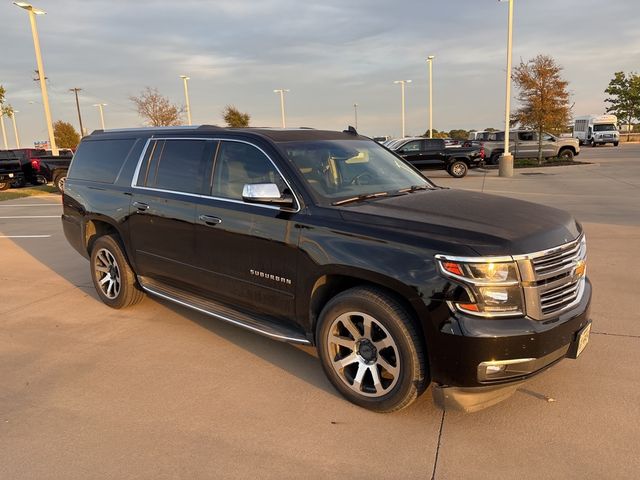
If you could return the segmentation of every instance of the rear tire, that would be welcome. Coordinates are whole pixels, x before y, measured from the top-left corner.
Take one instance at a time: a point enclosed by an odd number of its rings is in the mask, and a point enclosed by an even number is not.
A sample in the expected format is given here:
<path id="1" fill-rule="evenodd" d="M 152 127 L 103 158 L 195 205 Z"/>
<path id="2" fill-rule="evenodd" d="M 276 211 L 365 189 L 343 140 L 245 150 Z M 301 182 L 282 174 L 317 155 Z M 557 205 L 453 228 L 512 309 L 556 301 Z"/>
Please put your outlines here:
<path id="1" fill-rule="evenodd" d="M 67 176 L 66 172 L 62 172 L 64 173 L 59 173 L 55 174 L 53 181 L 53 183 L 56 188 L 60 193 L 64 193 L 64 185 L 66 181 Z"/>
<path id="2" fill-rule="evenodd" d="M 346 399 L 359 406 L 380 413 L 388 413 L 407 407 L 427 388 L 429 382 L 423 345 L 412 317 L 398 301 L 380 289 L 369 287 L 356 287 L 340 293 L 328 302 L 321 312 L 316 332 L 316 343 L 323 370 L 332 384 Z"/>
<path id="3" fill-rule="evenodd" d="M 455 178 L 461 178 L 467 175 L 468 170 L 468 166 L 464 161 L 460 160 L 456 160 L 449 166 L 447 170 L 449 174 Z"/>
<path id="4" fill-rule="evenodd" d="M 499 159 L 501 154 L 497 153 L 495 153 L 491 155 L 489 160 L 489 164 L 493 165 L 497 165 L 499 163 Z"/>
<path id="5" fill-rule="evenodd" d="M 136 277 L 128 262 L 118 239 L 115 235 L 103 235 L 96 240 L 91 251 L 91 274 L 94 286 L 101 300 L 107 305 L 115 309 L 125 308 L 140 302 L 144 298 L 144 294 L 140 289 L 137 283 Z"/>

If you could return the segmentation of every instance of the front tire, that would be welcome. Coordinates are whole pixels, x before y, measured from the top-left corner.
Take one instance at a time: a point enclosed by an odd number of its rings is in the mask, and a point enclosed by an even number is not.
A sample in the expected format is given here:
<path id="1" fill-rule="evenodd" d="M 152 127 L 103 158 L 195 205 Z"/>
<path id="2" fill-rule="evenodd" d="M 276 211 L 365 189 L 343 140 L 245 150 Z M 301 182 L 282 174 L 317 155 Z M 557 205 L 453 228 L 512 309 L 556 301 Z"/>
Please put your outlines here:
<path id="1" fill-rule="evenodd" d="M 6 190 L 10 188 L 11 184 L 10 182 L 0 182 L 0 191 L 2 191 Z"/>
<path id="2" fill-rule="evenodd" d="M 565 160 L 572 161 L 574 157 L 574 154 L 572 150 L 568 149 L 564 149 L 559 152 L 558 157 L 559 158 Z"/>
<path id="3" fill-rule="evenodd" d="M 619 145 L 619 142 L 613 142 L 613 146 L 616 147 Z"/>
<path id="4" fill-rule="evenodd" d="M 450 165 L 447 170 L 449 174 L 455 178 L 460 178 L 465 177 L 468 171 L 468 167 L 465 162 L 461 160 L 457 160 Z"/>
<path id="5" fill-rule="evenodd" d="M 91 251 L 91 274 L 94 286 L 101 300 L 107 305 L 115 309 L 125 308 L 140 302 L 145 295 L 138 286 L 135 275 L 128 262 L 117 237 L 113 235 L 104 235 L 96 240 Z"/>
<path id="6" fill-rule="evenodd" d="M 325 373 L 332 384 L 346 399 L 359 406 L 380 413 L 397 411 L 410 405 L 426 388 L 429 382 L 426 366 L 426 355 L 412 317 L 398 301 L 380 289 L 367 287 L 356 287 L 341 293 L 328 302 L 320 314 L 316 338 L 318 353 Z"/>

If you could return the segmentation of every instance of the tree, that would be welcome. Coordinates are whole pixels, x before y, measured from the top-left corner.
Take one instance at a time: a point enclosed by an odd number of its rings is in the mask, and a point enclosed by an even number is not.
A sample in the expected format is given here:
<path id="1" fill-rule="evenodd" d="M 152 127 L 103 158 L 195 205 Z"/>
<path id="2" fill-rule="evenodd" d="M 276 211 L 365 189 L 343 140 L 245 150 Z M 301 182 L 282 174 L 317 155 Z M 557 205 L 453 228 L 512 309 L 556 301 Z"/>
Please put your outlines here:
<path id="1" fill-rule="evenodd" d="M 156 88 L 146 87 L 138 97 L 132 95 L 130 99 L 135 105 L 139 115 L 151 126 L 173 126 L 181 124 L 181 116 L 183 112 L 183 108 L 171 103 L 169 99 L 160 94 Z"/>
<path id="2" fill-rule="evenodd" d="M 449 137 L 455 140 L 467 140 L 469 135 L 469 132 L 465 130 L 461 129 L 454 129 L 449 132 Z"/>
<path id="3" fill-rule="evenodd" d="M 622 120 L 629 126 L 628 131 L 630 134 L 632 123 L 634 119 L 640 119 L 640 75 L 632 72 L 627 75 L 623 72 L 615 72 L 614 77 L 604 92 L 610 96 L 604 100 L 611 105 L 605 110 L 615 115 Z"/>
<path id="4" fill-rule="evenodd" d="M 539 55 L 526 63 L 522 61 L 514 70 L 513 81 L 519 89 L 518 99 L 521 104 L 512 116 L 511 122 L 536 130 L 538 134 L 538 163 L 542 164 L 542 136 L 545 131 L 549 131 L 553 133 L 562 132 L 570 120 L 571 107 L 569 102 L 568 82 L 560 76 L 562 69 L 551 56 Z"/>
<path id="5" fill-rule="evenodd" d="M 6 92 L 5 88 L 1 85 L 0 86 L 0 106 L 4 103 L 4 99 Z"/>
<path id="6" fill-rule="evenodd" d="M 81 139 L 80 135 L 78 133 L 70 123 L 62 121 L 55 121 L 53 126 L 55 142 L 59 148 L 66 148 L 75 149 L 79 143 Z"/>
<path id="7" fill-rule="evenodd" d="M 250 114 L 240 112 L 235 106 L 231 105 L 227 105 L 222 112 L 223 118 L 226 123 L 228 127 L 237 128 L 243 128 L 249 126 L 250 118 Z"/>

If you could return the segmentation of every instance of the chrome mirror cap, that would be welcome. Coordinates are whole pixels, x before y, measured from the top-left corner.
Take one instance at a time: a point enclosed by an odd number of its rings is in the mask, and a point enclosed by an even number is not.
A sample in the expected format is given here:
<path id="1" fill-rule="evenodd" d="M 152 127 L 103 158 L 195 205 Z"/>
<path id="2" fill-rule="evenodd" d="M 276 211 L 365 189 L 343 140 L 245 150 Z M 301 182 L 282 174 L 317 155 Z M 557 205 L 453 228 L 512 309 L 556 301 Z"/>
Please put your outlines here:
<path id="1" fill-rule="evenodd" d="M 282 195 L 277 185 L 273 183 L 259 183 L 257 184 L 245 184 L 243 188 L 242 197 L 244 201 L 251 203 L 256 203 L 277 205 L 283 207 L 293 207 L 293 197 L 290 195 Z"/>

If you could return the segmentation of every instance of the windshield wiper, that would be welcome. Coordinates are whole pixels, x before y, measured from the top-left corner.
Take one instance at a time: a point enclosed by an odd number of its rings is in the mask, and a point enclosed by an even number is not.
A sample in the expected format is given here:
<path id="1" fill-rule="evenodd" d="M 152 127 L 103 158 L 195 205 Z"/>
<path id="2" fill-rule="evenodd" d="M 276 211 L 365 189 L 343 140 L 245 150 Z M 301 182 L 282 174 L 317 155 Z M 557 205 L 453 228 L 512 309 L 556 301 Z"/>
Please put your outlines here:
<path id="1" fill-rule="evenodd" d="M 364 194 L 337 201 L 332 203 L 333 206 L 343 205 L 348 203 L 370 199 L 388 195 L 388 192 L 380 192 L 376 193 Z"/>
<path id="2" fill-rule="evenodd" d="M 398 190 L 399 193 L 412 193 L 419 190 L 425 190 L 430 189 L 428 186 L 424 185 L 412 185 L 412 186 L 402 189 Z"/>

